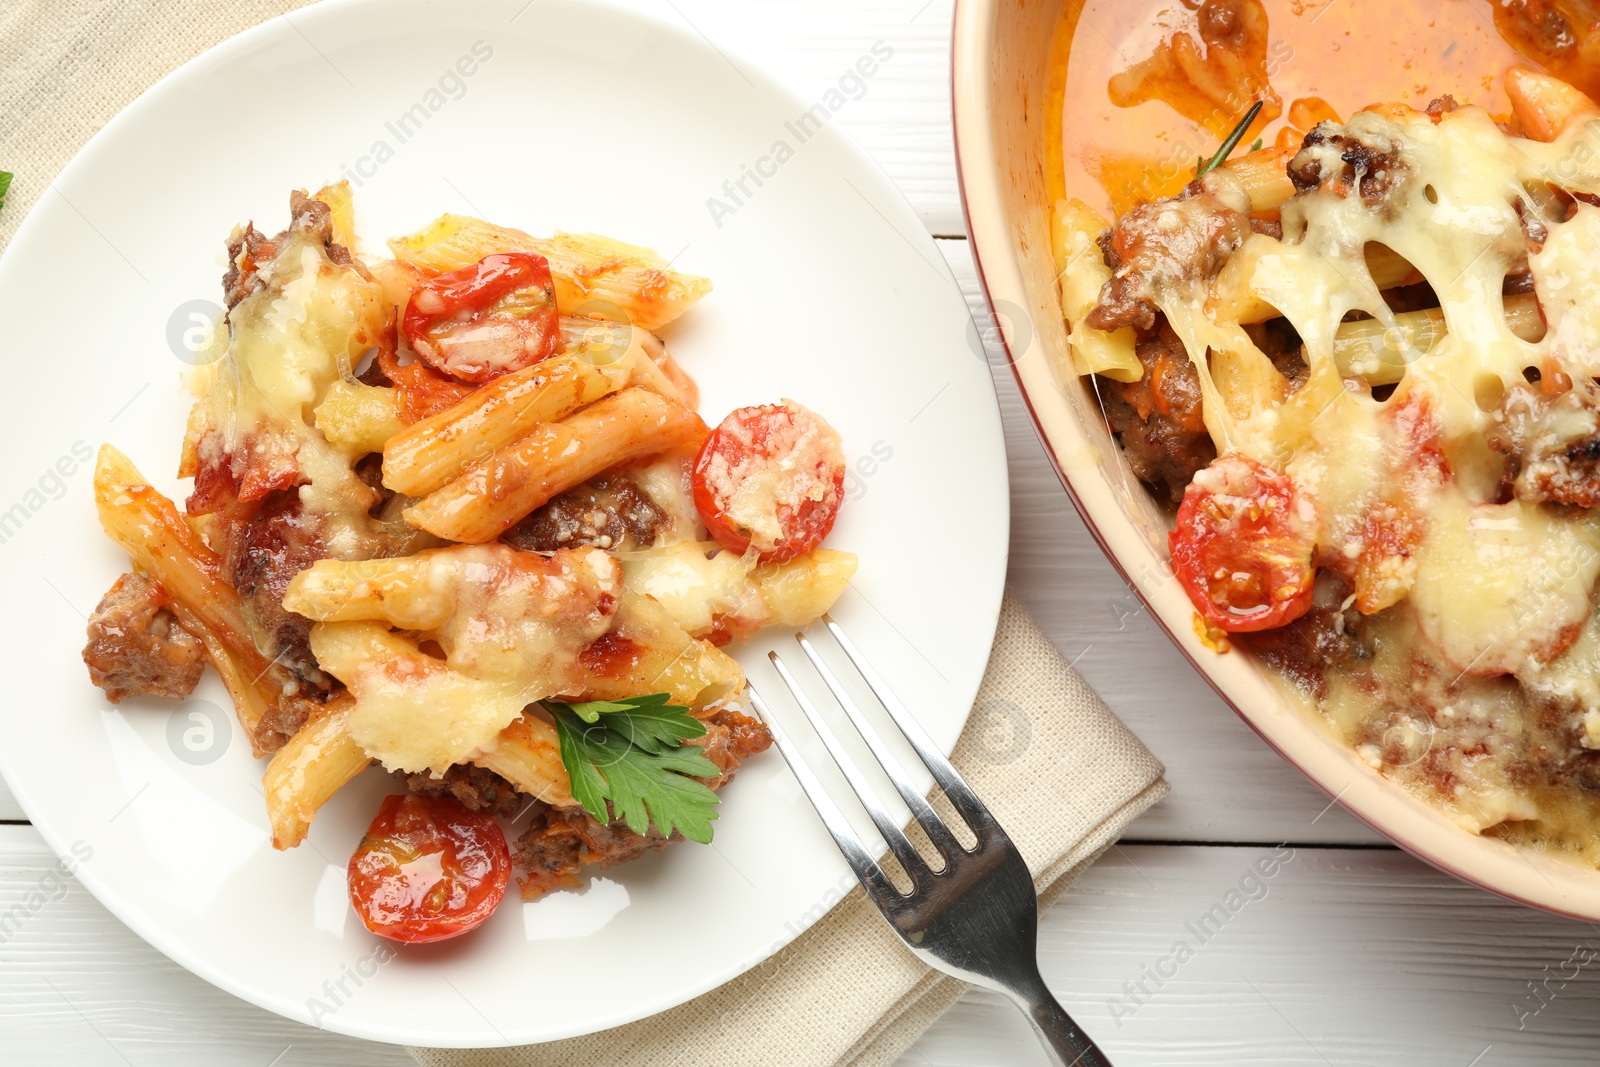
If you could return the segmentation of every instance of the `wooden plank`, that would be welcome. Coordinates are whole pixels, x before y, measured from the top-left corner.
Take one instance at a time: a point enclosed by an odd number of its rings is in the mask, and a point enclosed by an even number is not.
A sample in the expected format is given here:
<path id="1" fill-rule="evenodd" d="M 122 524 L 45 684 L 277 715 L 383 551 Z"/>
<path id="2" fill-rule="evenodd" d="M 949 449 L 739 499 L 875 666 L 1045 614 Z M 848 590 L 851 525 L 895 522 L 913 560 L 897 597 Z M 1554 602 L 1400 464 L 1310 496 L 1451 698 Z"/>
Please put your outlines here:
<path id="1" fill-rule="evenodd" d="M 1091 869 L 1042 920 L 1041 966 L 1047 982 L 1118 1067 L 1161 1065 L 1393 1064 L 1420 1067 L 1523 1067 L 1596 1063 L 1594 1020 L 1600 1013 L 1600 930 L 1526 909 L 1455 881 L 1393 849 L 1295 850 L 1288 862 L 1264 867 L 1271 849 L 1182 846 L 1125 846 Z M 969 993 L 902 1058 L 902 1067 L 1046 1063 L 1020 1015 L 998 995 Z M 1223 910 L 1196 936 L 1199 920 L 1215 907 Z M 1173 950 L 1180 941 L 1193 953 L 1181 962 Z"/>
<path id="2" fill-rule="evenodd" d="M 1600 1015 L 1600 930 L 1533 912 L 1466 886 L 1390 849 L 1296 849 L 1241 847 L 1123 846 L 1089 871 L 1042 922 L 1040 959 L 1045 978 L 1120 1067 L 1162 1064 L 1386 1063 L 1454 1067 L 1512 1065 L 1593 1063 L 1593 1019 Z M 400 1049 L 341 1038 L 279 1019 L 209 987 L 137 940 L 72 880 L 60 878 L 53 858 L 31 827 L 0 827 L 0 1023 L 7 1063 L 156 1063 L 184 1067 L 234 1062 L 390 1066 L 410 1063 Z M 907 1066 L 1045 1063 L 1020 1017 L 998 997 L 970 992 L 901 1061 Z M 1188 958 L 1173 955 L 1179 940 L 1190 946 Z"/>
<path id="3" fill-rule="evenodd" d="M 988 350 L 1006 429 L 1012 508 L 1009 584 L 1024 600 L 1049 637 L 1115 711 L 1164 763 L 1174 792 L 1132 827 L 1129 836 L 1136 839 L 1325 843 L 1377 842 L 1381 839 L 1338 807 L 1328 808 L 1329 798 L 1269 749 L 1207 686 L 1149 617 L 1090 536 L 1047 460 L 1000 350 Z M 976 348 L 995 336 L 966 240 L 940 240 L 939 244 L 978 323 L 970 342 Z"/>

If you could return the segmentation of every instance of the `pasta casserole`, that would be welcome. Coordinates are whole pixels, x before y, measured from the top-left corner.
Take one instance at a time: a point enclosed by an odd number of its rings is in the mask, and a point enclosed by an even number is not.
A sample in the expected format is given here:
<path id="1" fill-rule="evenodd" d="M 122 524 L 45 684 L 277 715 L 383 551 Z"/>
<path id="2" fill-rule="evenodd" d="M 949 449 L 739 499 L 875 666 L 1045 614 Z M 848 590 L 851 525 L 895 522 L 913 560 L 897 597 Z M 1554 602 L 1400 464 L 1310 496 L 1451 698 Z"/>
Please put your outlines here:
<path id="1" fill-rule="evenodd" d="M 700 419 L 696 385 L 657 334 L 710 292 L 710 281 L 677 271 L 650 251 L 591 234 L 540 237 L 454 214 L 389 243 L 390 257 L 358 257 L 348 185 L 291 195 L 289 227 L 272 237 L 245 225 L 229 240 L 224 348 L 208 366 L 185 433 L 179 476 L 193 481 L 182 505 L 159 494 L 115 447 L 101 447 L 93 483 L 101 524 L 132 562 L 91 617 L 85 663 L 109 699 L 187 696 L 208 662 L 219 672 L 256 756 L 268 758 L 262 786 L 275 847 L 301 844 L 320 806 L 373 763 L 392 774 L 395 786 L 349 864 L 351 899 L 369 930 L 404 941 L 432 941 L 470 931 L 493 911 L 516 868 L 526 897 L 577 885 L 584 865 L 612 866 L 681 839 L 710 842 L 718 790 L 772 738 L 740 705 L 744 675 L 724 648 L 767 626 L 803 627 L 834 604 L 857 566 L 852 554 L 821 547 L 841 504 L 844 461 L 840 437 L 824 419 L 792 400 L 737 409 L 714 429 Z M 524 827 L 511 844 L 501 826 Z"/>
<path id="2" fill-rule="evenodd" d="M 1260 103 L 1212 158 L 1188 156 L 1192 179 L 1169 195 L 1125 200 L 1113 221 L 1077 197 L 1058 202 L 1052 229 L 1073 369 L 1091 381 L 1131 472 L 1172 512 L 1170 570 L 1192 601 L 1196 632 L 1219 654 L 1238 644 L 1255 654 L 1370 767 L 1448 813 L 1460 825 L 1593 867 L 1600 864 L 1600 509 L 1600 108 L 1579 88 L 1546 72 L 1516 66 L 1502 75 L 1506 97 L 1471 102 L 1440 93 L 1426 107 L 1380 102 L 1340 116 L 1324 99 L 1299 99 L 1289 108 L 1265 88 L 1265 10 L 1259 2 L 1189 4 L 1201 39 L 1169 37 L 1172 55 L 1147 62 L 1142 100 L 1179 91 L 1159 81 L 1184 68 L 1183 48 L 1254 59 L 1231 123 L 1254 98 L 1288 119 L 1277 144 L 1231 152 L 1262 126 Z"/>

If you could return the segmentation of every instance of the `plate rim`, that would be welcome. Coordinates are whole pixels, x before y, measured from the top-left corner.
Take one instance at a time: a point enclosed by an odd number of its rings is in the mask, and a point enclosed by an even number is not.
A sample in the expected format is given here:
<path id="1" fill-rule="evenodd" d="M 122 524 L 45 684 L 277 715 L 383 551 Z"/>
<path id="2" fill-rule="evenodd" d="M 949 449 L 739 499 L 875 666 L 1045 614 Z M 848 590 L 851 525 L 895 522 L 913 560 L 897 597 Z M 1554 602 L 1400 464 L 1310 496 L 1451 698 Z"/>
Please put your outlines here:
<path id="1" fill-rule="evenodd" d="M 785 949 L 798 938 L 759 949 L 741 958 L 727 970 L 611 1014 L 602 1021 L 531 1035 L 525 1031 L 506 1035 L 489 1024 L 493 1032 L 456 1035 L 416 1029 L 368 1026 L 339 1012 L 322 1021 L 314 1020 L 304 1005 L 252 987 L 190 953 L 158 923 L 144 921 L 92 865 L 79 865 L 73 875 L 113 917 L 147 944 L 205 982 L 244 1001 L 304 1025 L 378 1043 L 446 1048 L 495 1048 L 544 1043 L 589 1035 L 658 1015 L 730 983 Z M 389 9 L 384 0 L 319 0 L 244 29 L 198 53 L 151 84 L 96 131 L 48 183 L 49 188 L 90 168 L 102 141 L 182 87 L 195 69 L 217 63 L 278 33 L 277 23 L 285 20 L 296 33 L 301 29 L 289 16 L 307 20 L 335 17 L 352 8 Z M 569 7 L 599 8 L 620 19 L 637 21 L 689 48 L 731 62 L 742 75 L 804 111 L 808 105 L 801 96 L 735 47 L 719 44 L 656 13 L 641 11 L 611 0 L 566 0 Z M 912 233 L 895 226 L 904 238 L 938 255 L 938 245 L 903 192 L 865 148 L 835 122 L 819 132 L 873 176 L 901 210 L 918 224 Z M 993 649 L 1007 574 L 1003 556 L 984 595 L 984 602 L 967 609 L 981 617 L 984 661 Z M 41 821 L 33 797 L 11 785 L 5 755 L 0 752 L 0 772 L 33 827 L 59 859 L 70 851 L 48 820 Z M 1002 484 L 1009 484 L 1009 460 L 991 366 L 987 427 L 975 428 L 992 438 L 991 446 L 999 459 Z M 26 246 L 41 225 L 35 201 L 0 254 L 0 285 L 17 259 L 12 250 Z M 1000 494 L 997 541 L 1008 545 L 1011 526 L 1010 491 Z M 432 11 L 438 20 L 454 18 L 454 8 L 413 0 L 414 9 Z M 985 672 L 979 671 L 955 737 L 964 731 Z M 951 300 L 960 302 L 970 321 L 971 312 L 949 265 Z M 821 915 L 828 915 L 848 896 L 848 891 L 827 904 Z"/>

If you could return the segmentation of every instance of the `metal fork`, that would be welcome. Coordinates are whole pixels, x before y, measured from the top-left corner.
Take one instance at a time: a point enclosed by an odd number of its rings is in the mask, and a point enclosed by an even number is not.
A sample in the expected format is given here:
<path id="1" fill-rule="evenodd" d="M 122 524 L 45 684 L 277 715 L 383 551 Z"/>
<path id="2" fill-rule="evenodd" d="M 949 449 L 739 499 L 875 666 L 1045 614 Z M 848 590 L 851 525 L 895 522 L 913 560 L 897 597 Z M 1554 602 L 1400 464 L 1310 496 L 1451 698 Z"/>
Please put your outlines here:
<path id="1" fill-rule="evenodd" d="M 772 731 L 777 745 L 869 896 L 910 950 L 928 965 L 976 985 L 1005 994 L 1021 1009 L 1058 1067 L 1111 1067 L 1104 1055 L 1063 1009 L 1041 979 L 1037 964 L 1038 903 L 1032 879 L 1014 843 L 832 618 L 824 615 L 828 629 L 977 839 L 971 848 L 964 847 L 920 793 L 805 634 L 796 634 L 797 641 L 943 860 L 943 869 L 933 871 L 875 796 L 827 723 L 775 651 L 768 657 L 913 884 L 909 893 L 902 893 L 880 867 L 753 688 L 749 690 L 752 703 Z"/>

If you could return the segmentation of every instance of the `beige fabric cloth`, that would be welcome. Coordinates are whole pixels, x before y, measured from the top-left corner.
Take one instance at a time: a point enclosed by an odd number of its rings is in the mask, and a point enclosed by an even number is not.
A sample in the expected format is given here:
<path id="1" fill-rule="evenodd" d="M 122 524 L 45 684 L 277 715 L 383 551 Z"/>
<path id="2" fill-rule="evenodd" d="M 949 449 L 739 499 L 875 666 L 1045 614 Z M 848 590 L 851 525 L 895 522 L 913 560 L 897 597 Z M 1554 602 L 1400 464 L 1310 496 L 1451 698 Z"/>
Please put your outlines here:
<path id="1" fill-rule="evenodd" d="M 871 1067 L 893 1063 L 966 988 L 965 983 L 928 969 L 904 948 L 859 888 L 766 963 L 727 985 L 662 1014 L 599 1034 L 541 1045 L 492 1050 L 410 1050 L 424 1067 L 583 1067 L 618 1064 L 634 1067 L 723 1067 L 750 1064 L 814 1067 L 843 1064 Z M 1019 603 L 1006 595 L 993 652 L 969 722 L 953 754 L 953 762 L 1018 845 L 1035 876 L 1042 907 L 1059 899 L 1075 877 L 1115 842 L 1132 819 L 1167 793 L 1161 766 L 1060 656 Z"/>
<path id="2" fill-rule="evenodd" d="M 648 1020 L 589 1037 L 525 1048 L 484 1051 L 412 1050 L 429 1067 L 531 1067 L 546 1064 L 676 1065 L 890 1063 L 960 995 L 964 984 L 928 970 L 901 946 L 858 889 L 768 963 L 718 990 Z M 1057 654 L 1022 608 L 1008 596 L 986 676 L 954 761 L 1020 846 L 1038 880 L 1042 905 L 1048 905 L 1144 810 L 1167 792 L 1160 765 Z M 62 167 L 97 130 L 157 79 L 205 49 L 257 23 L 302 6 L 301 0 L 10 0 L 0 12 L 0 168 L 17 174 L 0 215 L 0 248 Z"/>
<path id="3" fill-rule="evenodd" d="M 0 248 L 7 244 L 28 210 L 45 193 L 55 176 L 94 133 L 162 76 L 208 48 L 248 28 L 304 5 L 304 0 L 7 0 L 0 7 L 0 169 L 16 174 L 0 214 Z"/>

